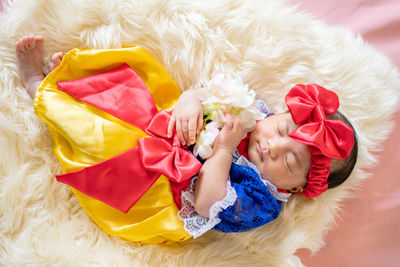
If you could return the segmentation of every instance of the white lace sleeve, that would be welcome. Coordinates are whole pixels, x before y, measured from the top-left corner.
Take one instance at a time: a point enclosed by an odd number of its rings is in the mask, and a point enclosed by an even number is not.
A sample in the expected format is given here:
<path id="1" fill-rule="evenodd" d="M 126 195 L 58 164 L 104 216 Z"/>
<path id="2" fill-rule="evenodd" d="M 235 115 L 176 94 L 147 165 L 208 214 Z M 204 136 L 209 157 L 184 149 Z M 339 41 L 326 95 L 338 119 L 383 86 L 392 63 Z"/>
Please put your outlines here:
<path id="1" fill-rule="evenodd" d="M 182 222 L 183 220 L 185 231 L 193 236 L 194 239 L 202 235 L 211 229 L 221 221 L 218 217 L 219 212 L 234 204 L 237 198 L 236 190 L 231 186 L 230 180 L 228 178 L 227 185 L 227 193 L 223 199 L 215 203 L 211 206 L 209 214 L 209 218 L 205 218 L 200 215 L 195 211 L 194 202 L 194 192 L 197 176 L 192 178 L 191 184 L 188 189 L 182 192 L 182 209 L 178 212 L 178 216 Z"/>

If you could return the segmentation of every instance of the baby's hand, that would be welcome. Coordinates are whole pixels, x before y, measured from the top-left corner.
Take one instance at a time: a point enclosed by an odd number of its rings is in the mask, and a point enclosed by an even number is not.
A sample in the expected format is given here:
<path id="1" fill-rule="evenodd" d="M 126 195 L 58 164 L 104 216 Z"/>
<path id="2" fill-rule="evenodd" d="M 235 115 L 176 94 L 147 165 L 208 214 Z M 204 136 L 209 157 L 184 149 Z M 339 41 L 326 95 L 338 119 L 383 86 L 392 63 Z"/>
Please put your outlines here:
<path id="1" fill-rule="evenodd" d="M 170 120 L 168 127 L 168 137 L 172 137 L 172 133 L 175 126 L 176 131 L 182 145 L 190 145 L 195 143 L 195 139 L 196 135 L 200 132 L 203 122 L 203 113 L 200 101 L 192 90 L 183 92 L 177 103 Z"/>
<path id="2" fill-rule="evenodd" d="M 238 117 L 230 114 L 224 114 L 225 117 L 224 126 L 216 138 L 214 145 L 214 150 L 222 149 L 226 151 L 231 154 L 232 154 L 235 149 L 239 144 L 243 137 L 243 128 L 240 121 Z"/>

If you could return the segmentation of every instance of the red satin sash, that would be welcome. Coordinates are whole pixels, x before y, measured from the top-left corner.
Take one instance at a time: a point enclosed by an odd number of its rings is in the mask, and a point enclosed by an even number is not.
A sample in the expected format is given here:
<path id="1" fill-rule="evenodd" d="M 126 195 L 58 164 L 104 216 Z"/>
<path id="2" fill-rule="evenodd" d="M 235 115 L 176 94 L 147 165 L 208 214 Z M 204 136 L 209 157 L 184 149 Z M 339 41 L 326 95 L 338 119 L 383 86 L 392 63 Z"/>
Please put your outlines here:
<path id="1" fill-rule="evenodd" d="M 81 170 L 56 176 L 58 181 L 69 185 L 85 194 L 101 201 L 123 212 L 127 212 L 153 184 L 161 174 L 170 179 L 175 202 L 180 209 L 181 205 L 180 193 L 190 182 L 190 178 L 199 172 L 202 165 L 190 152 L 182 148 L 176 134 L 171 138 L 167 138 L 167 128 L 171 113 L 163 110 L 158 112 L 151 94 L 142 80 L 127 64 L 123 65 L 102 73 L 75 80 L 57 82 L 58 88 L 77 99 L 92 105 L 122 120 L 139 128 L 148 133 L 152 137 L 140 139 L 137 146 L 121 154 L 99 163 Z"/>
<path id="2" fill-rule="evenodd" d="M 248 148 L 251 132 L 249 132 L 246 136 L 246 137 L 242 139 L 237 148 L 238 153 L 243 156 L 247 159 L 248 159 Z"/>

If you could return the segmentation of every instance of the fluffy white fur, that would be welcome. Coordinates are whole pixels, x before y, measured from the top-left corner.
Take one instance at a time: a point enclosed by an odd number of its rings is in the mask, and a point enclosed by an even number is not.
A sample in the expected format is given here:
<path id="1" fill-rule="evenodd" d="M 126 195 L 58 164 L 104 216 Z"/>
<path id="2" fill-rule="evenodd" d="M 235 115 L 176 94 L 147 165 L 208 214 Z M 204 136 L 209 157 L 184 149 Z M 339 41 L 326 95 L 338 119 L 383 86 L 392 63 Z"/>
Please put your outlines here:
<path id="1" fill-rule="evenodd" d="M 379 150 L 392 125 L 390 119 L 396 105 L 399 82 L 397 71 L 384 56 L 373 49 L 360 38 L 343 29 L 329 27 L 284 5 L 283 1 L 229 0 L 204 0 L 200 1 L 158 0 L 147 1 L 121 0 L 86 1 L 68 0 L 15 0 L 1 17 L 0 59 L 0 265 L 9 266 L 41 265 L 80 266 L 302 266 L 294 252 L 301 247 L 317 251 L 323 244 L 323 235 L 332 224 L 341 200 L 352 195 L 350 189 L 355 188 L 367 175 L 359 168 L 370 167 L 377 161 L 373 152 Z M 68 187 L 55 182 L 54 175 L 61 170 L 52 152 L 52 143 L 46 127 L 33 113 L 32 101 L 22 87 L 16 71 L 15 41 L 28 34 L 45 36 L 45 57 L 56 51 L 67 51 L 75 47 L 86 48 L 110 48 L 140 44 L 165 66 L 182 90 L 209 79 L 212 72 L 218 69 L 239 74 L 277 113 L 285 109 L 283 98 L 285 94 L 295 83 L 318 83 L 338 93 L 341 100 L 341 111 L 350 118 L 359 135 L 359 159 L 356 170 L 347 183 L 311 201 L 298 195 L 286 205 L 278 220 L 259 229 L 239 234 L 224 234 L 210 232 L 198 239 L 183 244 L 142 246 L 109 236 L 95 225 L 82 209 Z"/>

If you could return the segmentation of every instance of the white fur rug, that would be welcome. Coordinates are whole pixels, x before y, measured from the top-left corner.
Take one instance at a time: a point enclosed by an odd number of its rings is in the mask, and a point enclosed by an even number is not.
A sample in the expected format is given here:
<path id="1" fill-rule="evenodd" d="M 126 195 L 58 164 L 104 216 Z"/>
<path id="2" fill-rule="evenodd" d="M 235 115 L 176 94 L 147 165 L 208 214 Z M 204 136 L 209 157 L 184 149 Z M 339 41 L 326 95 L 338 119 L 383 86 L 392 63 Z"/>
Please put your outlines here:
<path id="1" fill-rule="evenodd" d="M 284 5 L 283 1 L 225 0 L 181 1 L 177 0 L 105 0 L 101 1 L 53 0 L 15 0 L 1 17 L 0 60 L 0 266 L 242 266 L 302 266 L 294 252 L 300 247 L 318 250 L 323 244 L 323 235 L 330 227 L 343 198 L 351 196 L 351 189 L 368 176 L 360 168 L 371 167 L 377 160 L 372 152 L 379 150 L 392 125 L 390 118 L 394 110 L 400 84 L 396 70 L 384 56 L 374 50 L 360 38 L 342 29 L 329 27 Z M 109 48 L 140 44 L 162 63 L 183 90 L 199 82 L 207 80 L 215 69 L 241 74 L 246 82 L 278 113 L 284 109 L 283 95 L 296 83 L 318 83 L 338 93 L 342 104 L 340 109 L 349 117 L 359 133 L 359 163 L 350 180 L 338 188 L 331 190 L 315 200 L 307 200 L 300 196 L 296 197 L 285 207 L 278 220 L 257 230 L 238 234 L 223 234 L 211 232 L 198 239 L 183 244 L 142 246 L 109 236 L 95 225 L 80 207 L 76 198 L 67 186 L 56 183 L 53 176 L 61 170 L 52 152 L 52 142 L 46 127 L 33 113 L 32 101 L 23 89 L 16 71 L 15 41 L 28 34 L 40 34 L 45 37 L 45 57 L 56 51 L 67 51 L 75 47 L 86 48 Z"/>

